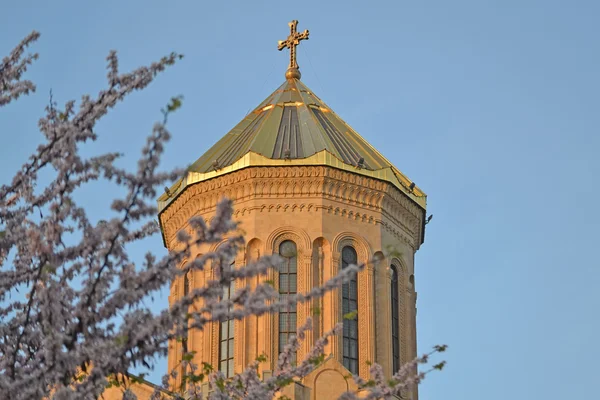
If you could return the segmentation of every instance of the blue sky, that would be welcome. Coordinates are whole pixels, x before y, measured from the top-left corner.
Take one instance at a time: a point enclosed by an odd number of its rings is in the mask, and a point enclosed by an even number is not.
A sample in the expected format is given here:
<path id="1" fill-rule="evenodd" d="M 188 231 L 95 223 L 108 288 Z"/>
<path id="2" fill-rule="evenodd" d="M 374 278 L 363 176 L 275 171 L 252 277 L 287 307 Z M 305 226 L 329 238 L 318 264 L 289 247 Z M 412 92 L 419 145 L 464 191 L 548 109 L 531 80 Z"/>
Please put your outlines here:
<path id="1" fill-rule="evenodd" d="M 299 48 L 299 62 L 305 83 L 428 194 L 428 209 L 434 216 L 416 260 L 419 347 L 422 351 L 437 343 L 448 343 L 448 368 L 427 378 L 420 389 L 421 399 L 499 400 L 507 399 L 597 399 L 597 339 L 600 335 L 600 266 L 596 252 L 600 235 L 599 199 L 600 51 L 598 32 L 599 1 L 462 1 L 304 1 L 300 2 L 246 1 L 201 2 L 183 1 L 23 1 L 3 3 L 0 30 L 0 54 L 5 54 L 34 28 L 43 34 L 33 49 L 41 55 L 26 77 L 37 82 L 38 92 L 0 111 L 0 181 L 6 182 L 42 139 L 36 128 L 51 89 L 59 102 L 98 92 L 105 83 L 105 58 L 111 48 L 119 51 L 122 71 L 150 62 L 174 50 L 186 54 L 184 60 L 161 75 L 149 89 L 133 95 L 98 126 L 101 138 L 90 151 L 120 150 L 126 154 L 124 162 L 133 165 L 146 135 L 171 95 L 185 95 L 183 107 L 171 120 L 172 139 L 165 157 L 164 167 L 183 166 L 195 160 L 282 82 L 288 56 L 276 50 L 277 41 L 288 36 L 287 21 L 299 19 L 299 29 L 309 29 L 312 37 Z M 95 213 L 107 204 L 91 190 L 82 197 Z M 158 238 L 152 245 L 161 248 Z"/>

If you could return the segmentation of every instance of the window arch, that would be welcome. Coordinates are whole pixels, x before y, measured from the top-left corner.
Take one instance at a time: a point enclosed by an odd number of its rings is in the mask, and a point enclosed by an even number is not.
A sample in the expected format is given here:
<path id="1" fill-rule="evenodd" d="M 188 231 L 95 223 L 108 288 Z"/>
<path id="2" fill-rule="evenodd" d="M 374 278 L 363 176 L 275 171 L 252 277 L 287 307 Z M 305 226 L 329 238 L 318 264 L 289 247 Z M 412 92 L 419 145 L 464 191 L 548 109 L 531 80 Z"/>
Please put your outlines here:
<path id="1" fill-rule="evenodd" d="M 398 282 L 398 272 L 396 266 L 392 265 L 391 268 L 392 273 L 391 286 L 391 313 L 392 353 L 392 373 L 397 372 L 400 368 L 400 353 L 399 322 L 399 314 L 398 293 L 399 289 Z"/>
<path id="2" fill-rule="evenodd" d="M 290 296 L 297 294 L 297 248 L 296 243 L 290 240 L 284 240 L 279 247 L 279 254 L 284 260 L 279 273 L 279 294 L 281 301 Z M 287 344 L 290 336 L 296 334 L 297 324 L 297 305 L 286 307 L 282 307 L 279 313 L 279 353 L 281 353 Z"/>
<path id="3" fill-rule="evenodd" d="M 354 315 L 352 318 L 345 317 L 343 320 L 343 364 L 351 373 L 358 374 L 358 316 Z M 357 291 L 357 277 L 355 273 L 348 283 L 342 285 L 342 310 L 344 317 L 349 313 L 356 313 L 358 309 L 357 305 L 358 301 Z M 352 246 L 345 246 L 342 250 L 342 270 L 352 264 L 357 264 L 357 254 L 355 250 Z"/>
<path id="4" fill-rule="evenodd" d="M 222 322 L 221 320 L 219 332 L 219 371 L 221 371 L 226 378 L 232 377 L 234 374 L 234 319 L 230 318 Z M 228 287 L 224 288 L 222 299 L 227 300 L 231 298 L 234 293 L 235 287 L 235 281 L 232 279 Z M 232 262 L 230 268 L 234 268 L 234 262 Z M 234 307 L 230 307 L 230 311 L 232 311 Z"/>

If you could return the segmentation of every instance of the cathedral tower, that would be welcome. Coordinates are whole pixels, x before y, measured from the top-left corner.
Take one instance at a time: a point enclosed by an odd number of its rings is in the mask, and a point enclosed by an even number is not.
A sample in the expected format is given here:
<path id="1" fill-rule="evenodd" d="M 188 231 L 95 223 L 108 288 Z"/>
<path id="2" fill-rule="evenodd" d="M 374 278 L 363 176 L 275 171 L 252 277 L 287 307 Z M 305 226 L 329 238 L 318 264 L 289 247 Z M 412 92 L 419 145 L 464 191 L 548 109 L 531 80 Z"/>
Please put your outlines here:
<path id="1" fill-rule="evenodd" d="M 345 330 L 328 345 L 324 364 L 295 386 L 286 388 L 286 394 L 293 399 L 330 399 L 353 387 L 353 382 L 344 378 L 350 371 L 368 379 L 368 362 L 380 363 L 388 375 L 416 356 L 414 256 L 424 238 L 426 196 L 419 188 L 347 124 L 311 90 L 300 81 L 301 75 L 296 59 L 296 46 L 310 35 L 308 31 L 296 32 L 297 21 L 291 21 L 288 40 L 279 42 L 279 49 L 289 48 L 290 60 L 284 83 L 194 163 L 186 175 L 159 199 L 160 221 L 166 248 L 176 247 L 176 234 L 192 216 L 199 215 L 210 221 L 220 197 L 228 197 L 234 201 L 234 216 L 246 234 L 247 246 L 234 260 L 239 266 L 265 254 L 278 253 L 286 259 L 285 267 L 269 276 L 282 295 L 303 292 L 323 283 L 348 264 L 374 261 L 340 290 L 330 293 L 317 305 L 300 305 L 286 312 L 214 324 L 203 331 L 190 331 L 186 343 L 188 350 L 195 351 L 195 363 L 208 362 L 228 375 L 241 371 L 260 354 L 266 354 L 268 360 L 261 365 L 261 374 L 268 374 L 273 370 L 279 353 L 288 337 L 319 307 L 321 311 L 315 318 L 314 328 L 296 357 L 300 360 L 321 334 L 343 321 Z M 173 282 L 170 299 L 175 300 L 191 287 L 201 286 L 210 276 L 210 270 Z M 169 371 L 181 360 L 182 343 L 172 343 L 169 353 Z M 346 319 L 341 317 L 354 310 L 358 311 L 356 319 Z M 201 248 L 198 255 L 215 249 Z M 416 399 L 416 391 L 404 397 Z"/>

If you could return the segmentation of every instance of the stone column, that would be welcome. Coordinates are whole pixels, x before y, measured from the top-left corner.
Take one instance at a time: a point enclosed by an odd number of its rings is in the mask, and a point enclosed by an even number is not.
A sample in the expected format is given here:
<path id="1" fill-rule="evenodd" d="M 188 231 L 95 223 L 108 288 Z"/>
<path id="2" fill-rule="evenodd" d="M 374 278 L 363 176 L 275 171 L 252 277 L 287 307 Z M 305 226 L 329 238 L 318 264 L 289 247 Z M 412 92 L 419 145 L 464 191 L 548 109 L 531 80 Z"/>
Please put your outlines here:
<path id="1" fill-rule="evenodd" d="M 175 340 L 169 340 L 168 351 L 168 374 L 174 369 L 177 364 L 178 353 L 179 349 L 179 343 Z M 178 286 L 176 280 L 171 286 L 170 295 L 168 296 L 169 308 L 171 307 L 173 303 L 177 300 L 178 296 Z M 170 378 L 170 384 L 175 388 L 178 384 L 177 379 Z"/>
<path id="2" fill-rule="evenodd" d="M 274 336 L 274 324 L 277 319 L 277 313 L 267 313 L 257 318 L 257 323 L 258 327 L 257 332 L 257 356 L 263 354 L 267 357 L 267 361 L 261 364 L 260 372 L 265 371 L 272 371 L 276 365 L 277 361 L 276 339 Z M 266 279 L 261 277 L 261 280 L 268 280 L 276 283 L 277 276 L 278 274 L 273 269 L 269 269 Z"/>
<path id="3" fill-rule="evenodd" d="M 411 349 L 413 356 L 413 358 L 417 356 L 417 346 L 416 339 L 417 341 L 416 332 L 416 318 L 417 310 L 416 306 L 417 298 L 417 294 L 413 287 L 413 295 L 411 300 L 412 316 L 411 321 L 412 329 L 412 338 L 411 342 L 412 344 Z M 418 388 L 412 390 L 412 400 L 418 400 Z M 418 371 L 418 368 L 416 366 L 414 371 L 415 375 Z"/>
<path id="4" fill-rule="evenodd" d="M 393 352 L 392 343 L 392 330 L 391 323 L 392 319 L 391 300 L 391 294 L 392 270 L 389 266 L 388 260 L 384 258 L 377 262 L 375 268 L 376 279 L 375 286 L 376 288 L 375 303 L 376 310 L 375 315 L 376 327 L 377 331 L 376 338 L 376 362 L 382 366 L 387 378 L 391 377 Z M 398 292 L 398 297 L 402 294 Z"/>
<path id="5" fill-rule="evenodd" d="M 315 286 L 318 287 L 323 286 L 324 280 L 325 257 L 322 243 L 317 249 L 317 256 L 316 263 L 314 271 L 316 275 L 314 278 Z M 314 332 L 315 338 L 319 338 L 323 335 L 324 331 L 324 313 L 323 298 L 320 298 L 314 306 L 319 308 L 319 314 L 314 316 L 315 323 L 315 327 Z"/>
<path id="6" fill-rule="evenodd" d="M 336 289 L 327 293 L 324 297 L 323 311 L 324 317 L 324 331 L 328 331 L 334 328 L 336 324 L 342 322 L 341 297 L 341 293 L 340 289 Z M 336 335 L 331 338 L 330 343 L 327 348 L 331 354 L 333 354 L 335 359 L 341 363 L 343 362 L 342 343 L 342 335 Z M 324 280 L 326 281 L 335 276 L 338 272 L 340 264 L 341 256 L 340 252 L 334 251 L 332 253 L 331 262 L 324 275 Z"/>
<path id="7" fill-rule="evenodd" d="M 248 363 L 245 350 L 248 346 L 247 340 L 245 319 L 241 320 L 236 320 L 234 323 L 234 370 L 237 374 L 243 371 Z M 235 259 L 235 267 L 238 268 L 242 267 L 245 263 L 245 251 L 240 251 Z M 247 282 L 246 279 L 238 279 L 235 283 L 235 290 L 246 286 Z"/>
<path id="8" fill-rule="evenodd" d="M 206 324 L 203 333 L 202 349 L 203 357 L 203 361 L 209 363 L 217 371 L 219 367 L 218 353 L 219 345 L 219 333 L 220 323 L 218 322 L 210 322 Z M 204 282 L 205 284 L 214 278 L 213 263 L 204 271 Z"/>
<path id="9" fill-rule="evenodd" d="M 200 366 L 203 360 L 204 362 L 204 348 L 203 350 L 204 333 L 204 329 L 192 329 L 190 330 L 188 347 L 190 351 L 195 351 L 193 362 Z M 203 271 L 191 271 L 190 276 L 190 286 L 191 290 L 198 288 L 203 287 L 205 282 Z M 201 308 L 203 305 L 201 300 L 197 300 L 192 307 L 197 310 Z"/>
<path id="10" fill-rule="evenodd" d="M 298 278 L 298 293 L 306 293 L 311 290 L 314 277 L 313 278 L 312 257 L 310 250 L 307 249 L 298 260 Z M 302 304 L 297 304 L 297 326 L 300 327 L 306 322 L 307 318 L 311 316 L 312 312 L 313 302 L 311 301 Z M 304 359 L 305 355 L 309 352 L 313 345 L 314 341 L 312 329 L 305 332 L 305 339 L 298 351 L 297 356 L 297 360 L 300 361 Z M 318 321 L 313 321 L 313 327 L 316 322 Z"/>
<path id="11" fill-rule="evenodd" d="M 401 363 L 403 364 L 413 359 L 417 356 L 416 341 L 416 293 L 413 286 L 408 280 L 406 276 L 401 276 L 401 293 L 403 294 L 400 300 L 402 304 L 400 310 L 402 314 L 400 315 L 402 328 L 401 333 Z M 402 398 L 417 400 L 418 396 L 417 390 L 406 390 L 402 391 Z M 412 373 L 417 373 L 417 367 Z"/>
<path id="12" fill-rule="evenodd" d="M 369 368 L 366 361 L 374 362 L 375 352 L 374 306 L 374 269 L 372 264 L 368 264 L 364 270 L 359 273 L 358 278 L 359 296 L 358 312 L 359 334 L 359 375 L 365 379 L 370 379 Z"/>
<path id="13" fill-rule="evenodd" d="M 259 354 L 257 353 L 258 341 L 257 332 L 258 326 L 257 322 L 259 317 L 253 316 L 249 316 L 244 320 L 245 330 L 245 337 L 244 339 L 247 344 L 245 348 L 245 358 L 246 362 L 245 367 L 256 359 Z M 250 254 L 246 258 L 252 262 L 260 258 L 260 251 L 256 249 Z M 257 277 L 253 277 L 251 281 L 247 281 L 247 284 L 253 291 L 256 287 Z"/>

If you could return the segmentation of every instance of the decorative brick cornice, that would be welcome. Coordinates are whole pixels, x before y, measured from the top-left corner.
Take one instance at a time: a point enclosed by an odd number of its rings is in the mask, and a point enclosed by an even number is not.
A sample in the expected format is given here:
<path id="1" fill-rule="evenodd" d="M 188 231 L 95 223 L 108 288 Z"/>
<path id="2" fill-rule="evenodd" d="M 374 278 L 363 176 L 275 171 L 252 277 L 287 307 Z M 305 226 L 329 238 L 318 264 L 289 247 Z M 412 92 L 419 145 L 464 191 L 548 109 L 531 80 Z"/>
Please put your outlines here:
<path id="1" fill-rule="evenodd" d="M 387 182 L 325 166 L 295 166 L 291 167 L 251 167 L 189 186 L 159 215 L 166 244 L 171 243 L 177 231 L 186 225 L 188 220 L 195 215 L 210 213 L 214 211 L 219 200 L 224 197 L 232 199 L 236 204 L 235 216 L 242 216 L 256 212 L 308 212 L 325 208 L 327 212 L 367 223 L 379 223 L 387 231 L 409 244 L 414 249 L 418 248 L 421 242 L 424 210 L 391 184 Z M 330 201 L 328 206 L 320 205 L 323 199 Z M 264 204 L 256 205 L 256 199 L 260 202 L 264 200 Z M 255 200 L 255 205 L 248 204 L 249 200 Z M 298 202 L 299 197 L 305 200 Z"/>

